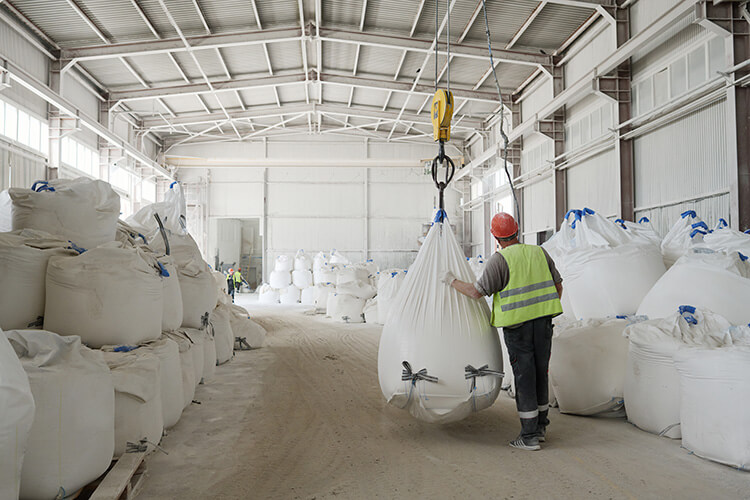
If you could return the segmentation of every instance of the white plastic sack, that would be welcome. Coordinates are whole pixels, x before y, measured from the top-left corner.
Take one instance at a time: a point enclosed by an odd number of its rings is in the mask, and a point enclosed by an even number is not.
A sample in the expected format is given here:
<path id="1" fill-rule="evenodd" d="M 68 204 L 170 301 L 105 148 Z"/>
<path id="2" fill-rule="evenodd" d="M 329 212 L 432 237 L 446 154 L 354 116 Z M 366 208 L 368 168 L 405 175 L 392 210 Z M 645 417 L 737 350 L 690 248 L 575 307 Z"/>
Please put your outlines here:
<path id="1" fill-rule="evenodd" d="M 400 288 L 407 274 L 405 270 L 390 270 L 388 271 L 381 271 L 379 274 L 377 292 L 378 298 L 379 324 L 385 324 Z"/>
<path id="2" fill-rule="evenodd" d="M 233 306 L 220 305 L 212 312 L 211 321 L 216 350 L 216 364 L 222 364 L 227 362 L 233 357 L 235 336 L 230 320 Z"/>
<path id="3" fill-rule="evenodd" d="M 336 292 L 328 297 L 326 315 L 337 321 L 347 323 L 360 323 L 364 322 L 363 308 L 364 310 L 365 300 L 346 293 L 340 293 Z"/>
<path id="4" fill-rule="evenodd" d="M 284 270 L 275 270 L 270 273 L 269 279 L 269 283 L 272 288 L 278 289 L 282 289 L 287 287 L 292 284 L 292 275 L 290 271 Z"/>
<path id="5" fill-rule="evenodd" d="M 177 234 L 187 234 L 186 225 L 186 205 L 184 196 L 180 184 L 176 182 L 172 182 L 169 189 L 165 194 L 165 198 L 163 202 L 159 202 L 147 205 L 126 220 L 133 227 L 146 230 L 144 232 L 152 232 L 158 228 L 158 224 L 154 218 L 154 214 L 158 214 L 165 228 Z"/>
<path id="6" fill-rule="evenodd" d="M 260 348 L 264 345 L 267 332 L 264 328 L 250 318 L 247 311 L 243 308 L 239 306 L 234 305 L 229 309 L 231 310 L 230 319 L 231 325 L 236 337 L 244 338 L 247 343 L 253 348 Z"/>
<path id="7" fill-rule="evenodd" d="M 163 337 L 170 339 L 177 343 L 179 348 L 183 402 L 183 410 L 187 408 L 192 402 L 195 394 L 196 383 L 195 376 L 194 357 L 192 352 L 190 352 L 193 344 L 185 334 L 179 330 L 177 331 L 164 332 Z"/>
<path id="8" fill-rule="evenodd" d="M 703 240 L 703 236 L 708 233 L 708 226 L 697 215 L 694 210 L 689 210 L 682 213 L 680 218 L 672 227 L 665 236 L 661 244 L 661 249 L 665 265 L 668 267 L 672 266 L 677 260 L 688 252 L 692 248 L 701 244 Z"/>
<path id="9" fill-rule="evenodd" d="M 314 288 L 314 303 L 316 307 L 316 312 L 327 312 L 328 302 L 329 296 L 335 293 L 335 287 L 330 284 L 316 284 Z"/>
<path id="10" fill-rule="evenodd" d="M 215 339 L 213 335 L 213 328 L 210 327 L 204 331 L 205 335 L 204 344 L 204 354 L 203 358 L 204 362 L 203 369 L 203 383 L 205 383 L 215 376 L 217 359 Z"/>
<path id="11" fill-rule="evenodd" d="M 291 272 L 294 267 L 294 260 L 290 257 L 286 255 L 281 255 L 276 258 L 274 270 L 281 272 Z"/>
<path id="12" fill-rule="evenodd" d="M 502 378 L 489 373 L 466 379 L 467 368 L 494 370 L 497 374 L 503 371 L 500 342 L 496 329 L 489 324 L 490 312 L 485 301 L 470 299 L 440 281 L 445 271 L 451 271 L 459 280 L 472 281 L 472 272 L 448 223 L 435 223 L 430 230 L 398 294 L 381 336 L 378 358 L 378 374 L 382 392 L 389 402 L 400 408 L 408 409 L 412 415 L 424 421 L 445 423 L 460 420 L 472 413 L 492 406 L 500 390 Z M 403 381 L 403 375 L 418 374 L 424 369 L 427 376 L 437 377 L 437 383 L 419 378 Z"/>
<path id="13" fill-rule="evenodd" d="M 204 347 L 205 335 L 204 330 L 186 328 L 179 330 L 185 334 L 192 344 L 190 351 L 192 353 L 193 357 L 194 381 L 196 385 L 199 385 L 203 377 L 204 361 L 204 355 L 205 351 Z"/>
<path id="14" fill-rule="evenodd" d="M 313 271 L 317 271 L 327 264 L 330 259 L 330 254 L 323 252 L 318 252 L 313 259 Z"/>
<path id="15" fill-rule="evenodd" d="M 703 309 L 712 311 L 724 317 L 731 323 L 737 325 L 750 323 L 750 308 L 748 308 L 748 297 L 750 297 L 750 278 L 748 278 L 748 263 L 742 261 L 738 254 L 707 253 L 711 250 L 695 249 L 681 257 L 654 286 L 644 298 L 636 314 L 647 316 L 651 319 L 668 317 L 681 305 L 687 304 Z"/>
<path id="16" fill-rule="evenodd" d="M 120 209 L 120 198 L 107 182 L 80 177 L 72 180 L 64 179 L 36 182 L 32 189 L 12 188 L 8 191 L 13 204 L 12 213 L 12 226 L 14 230 L 27 229 L 35 229 L 62 236 L 83 248 L 90 249 L 108 242 L 114 241 Z"/>
<path id="17" fill-rule="evenodd" d="M 628 340 L 623 337 L 623 331 L 628 325 L 628 321 L 623 319 L 593 319 L 570 321 L 558 318 L 553 339 L 549 370 L 550 380 L 561 412 L 582 415 L 621 415 L 623 406 L 623 390 L 628 354 Z"/>
<path id="18" fill-rule="evenodd" d="M 101 353 L 84 347 L 77 336 L 64 337 L 42 330 L 16 330 L 5 333 L 26 371 L 36 407 L 32 428 L 29 434 L 22 472 L 20 498 L 31 500 L 48 500 L 56 497 L 62 490 L 66 496 L 74 493 L 106 471 L 110 464 L 114 449 L 115 395 L 112 377 Z"/>
<path id="19" fill-rule="evenodd" d="M 341 284 L 336 287 L 336 292 L 351 295 L 363 300 L 368 300 L 374 297 L 377 293 L 376 288 L 369 284 L 369 281 L 354 281 Z"/>
<path id="20" fill-rule="evenodd" d="M 349 259 L 348 259 L 336 250 L 334 250 L 336 249 L 332 250 L 331 255 L 329 261 L 330 264 L 336 264 L 345 265 L 350 263 Z"/>
<path id="21" fill-rule="evenodd" d="M 19 495 L 23 460 L 28 437 L 34 418 L 34 401 L 27 376 L 15 352 L 9 343 L 4 333 L 0 329 L 0 499 L 17 499 Z"/>
<path id="22" fill-rule="evenodd" d="M 729 328 L 729 323 L 723 318 L 708 311 L 698 311 L 692 308 L 688 311 L 683 308 L 683 314 L 677 311 L 667 318 L 636 323 L 625 329 L 624 336 L 630 340 L 627 369 L 624 388 L 624 399 L 628 420 L 641 429 L 658 435 L 673 438 L 680 438 L 680 399 L 679 376 L 673 362 L 673 356 L 681 346 L 692 345 L 716 344 L 717 340 L 712 338 Z"/>
<path id="23" fill-rule="evenodd" d="M 293 285 L 292 285 L 280 290 L 280 304 L 290 305 L 299 303 L 301 293 L 300 289 Z"/>
<path id="24" fill-rule="evenodd" d="M 280 294 L 279 290 L 272 287 L 264 283 L 258 290 L 259 298 L 259 303 L 264 304 L 278 304 L 280 299 Z"/>
<path id="25" fill-rule="evenodd" d="M 50 258 L 47 270 L 44 328 L 62 335 L 78 335 L 85 344 L 96 348 L 106 345 L 136 345 L 142 342 L 159 338 L 162 330 L 163 288 L 160 275 L 161 271 L 153 255 L 134 248 L 121 248 L 119 243 L 113 242 L 105 246 L 89 250 L 78 256 L 72 257 L 57 256 Z"/>
<path id="26" fill-rule="evenodd" d="M 45 280 L 49 258 L 53 256 L 74 256 L 79 254 L 75 251 L 66 249 L 70 244 L 41 231 L 24 230 L 11 233 L 0 233 L 0 329 L 11 329 L 27 328 L 44 315 L 45 299 Z"/>
<path id="27" fill-rule="evenodd" d="M 163 421 L 163 427 L 167 429 L 172 428 L 179 420 L 184 406 L 182 379 L 182 372 L 179 345 L 172 339 L 162 336 L 157 340 L 146 343 L 139 348 L 156 356 L 160 360 L 159 370 L 160 392 Z"/>
<path id="28" fill-rule="evenodd" d="M 374 298 L 367 300 L 363 311 L 364 318 L 366 323 L 371 324 L 378 324 L 379 320 L 378 305 L 377 298 Z"/>
<path id="29" fill-rule="evenodd" d="M 325 284 L 330 283 L 335 285 L 337 282 L 337 277 L 338 267 L 330 264 L 324 264 L 313 272 L 313 280 L 316 285 L 321 284 Z"/>
<path id="30" fill-rule="evenodd" d="M 301 304 L 306 305 L 315 305 L 315 296 L 314 298 L 315 287 L 309 286 L 301 290 L 300 299 Z"/>
<path id="31" fill-rule="evenodd" d="M 168 276 L 164 276 L 163 272 L 161 277 L 163 297 L 162 324 L 162 331 L 174 330 L 180 327 L 182 323 L 184 314 L 182 296 L 177 267 L 172 256 L 163 256 L 158 259 L 163 265 Z"/>
<path id="32" fill-rule="evenodd" d="M 292 272 L 292 281 L 293 285 L 300 289 L 303 289 L 307 287 L 312 286 L 313 282 L 313 276 L 311 271 L 305 269 L 301 271 L 297 269 Z"/>
<path id="33" fill-rule="evenodd" d="M 310 271 L 313 265 L 313 261 L 301 248 L 297 253 L 294 260 L 294 271 Z"/>
<path id="34" fill-rule="evenodd" d="M 137 444 L 142 439 L 147 439 L 149 443 L 157 444 L 160 442 L 164 427 L 160 393 L 159 358 L 148 352 L 139 352 L 139 348 L 129 352 L 111 352 L 103 351 L 103 356 L 111 371 L 115 393 L 115 441 L 114 458 L 120 457 L 126 450 L 128 442 Z M 149 449 L 153 449 L 153 444 L 148 444 Z"/>

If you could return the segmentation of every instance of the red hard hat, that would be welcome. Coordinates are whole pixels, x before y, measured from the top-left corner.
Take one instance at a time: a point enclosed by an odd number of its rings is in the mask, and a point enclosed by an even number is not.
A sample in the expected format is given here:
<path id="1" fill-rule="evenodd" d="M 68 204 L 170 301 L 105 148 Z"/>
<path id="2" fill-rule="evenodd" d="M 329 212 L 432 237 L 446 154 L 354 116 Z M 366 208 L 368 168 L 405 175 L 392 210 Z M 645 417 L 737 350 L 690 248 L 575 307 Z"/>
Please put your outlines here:
<path id="1" fill-rule="evenodd" d="M 491 234 L 497 238 L 505 240 L 510 240 L 517 236 L 518 232 L 518 225 L 512 215 L 504 212 L 500 212 L 494 216 L 491 222 Z"/>

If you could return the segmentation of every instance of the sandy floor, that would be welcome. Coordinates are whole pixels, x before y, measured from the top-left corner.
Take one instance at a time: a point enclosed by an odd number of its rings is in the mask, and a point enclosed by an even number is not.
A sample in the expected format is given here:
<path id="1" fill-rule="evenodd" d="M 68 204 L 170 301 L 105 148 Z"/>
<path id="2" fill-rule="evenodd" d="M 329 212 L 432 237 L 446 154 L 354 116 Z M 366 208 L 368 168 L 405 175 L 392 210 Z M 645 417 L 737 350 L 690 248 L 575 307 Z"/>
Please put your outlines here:
<path id="1" fill-rule="evenodd" d="M 264 307 L 248 304 L 251 314 L 269 331 L 265 349 L 237 353 L 232 362 L 218 368 L 215 378 L 197 389 L 196 401 L 161 443 L 170 455 L 154 454 L 148 460 L 149 477 L 139 499 L 224 499 L 517 498 L 750 498 L 750 475 L 690 455 L 676 442 L 644 433 L 624 421 L 563 416 L 553 410 L 547 443 L 539 453 L 511 450 L 506 443 L 517 435 L 519 427 L 513 402 L 504 392 L 493 407 L 455 424 L 440 426 L 419 423 L 407 413 L 387 405 L 378 386 L 376 358 L 380 327 L 368 325 L 346 325 L 303 313 L 305 307 Z M 246 294 L 238 302 L 249 302 Z"/>

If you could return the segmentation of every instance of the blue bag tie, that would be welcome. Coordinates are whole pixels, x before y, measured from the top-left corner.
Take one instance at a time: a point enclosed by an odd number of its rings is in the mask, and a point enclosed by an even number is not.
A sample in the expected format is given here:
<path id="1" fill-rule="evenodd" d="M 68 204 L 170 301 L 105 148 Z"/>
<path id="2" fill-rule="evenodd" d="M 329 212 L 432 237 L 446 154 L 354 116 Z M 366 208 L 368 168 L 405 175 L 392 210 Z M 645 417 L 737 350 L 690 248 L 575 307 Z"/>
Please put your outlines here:
<path id="1" fill-rule="evenodd" d="M 160 271 L 161 276 L 164 277 L 169 277 L 170 275 L 169 273 L 161 262 L 157 261 Z"/>
<path id="2" fill-rule="evenodd" d="M 689 210 L 682 213 L 681 214 L 681 218 L 691 217 L 692 218 L 696 218 L 697 216 L 696 212 L 693 210 Z"/>
<path id="3" fill-rule="evenodd" d="M 639 225 L 641 223 L 650 223 L 650 220 L 646 217 L 645 216 L 641 218 L 638 221 Z"/>

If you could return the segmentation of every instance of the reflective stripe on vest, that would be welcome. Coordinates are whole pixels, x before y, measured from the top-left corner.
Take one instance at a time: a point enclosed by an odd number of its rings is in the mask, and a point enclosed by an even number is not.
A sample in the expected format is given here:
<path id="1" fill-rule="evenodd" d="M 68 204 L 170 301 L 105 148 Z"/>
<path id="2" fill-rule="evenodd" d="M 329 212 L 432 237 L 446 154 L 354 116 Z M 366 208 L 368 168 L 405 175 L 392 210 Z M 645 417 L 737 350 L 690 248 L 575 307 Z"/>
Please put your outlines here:
<path id="1" fill-rule="evenodd" d="M 538 318 L 548 316 L 556 316 L 562 313 L 562 308 L 547 260 L 542 249 L 535 245 L 514 244 L 500 251 L 508 266 L 509 274 L 509 281 L 505 288 L 493 296 L 492 325 L 498 327 L 517 325 Z"/>

